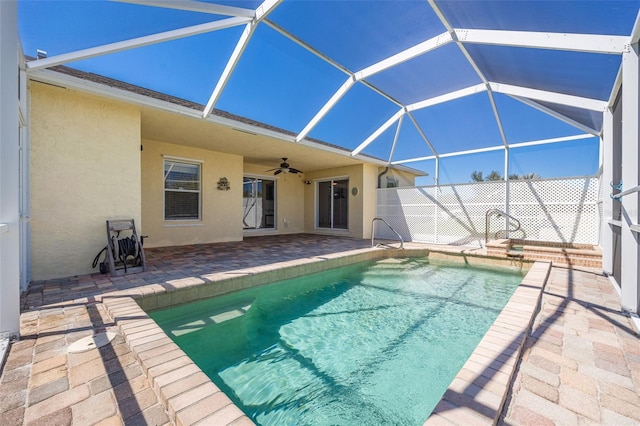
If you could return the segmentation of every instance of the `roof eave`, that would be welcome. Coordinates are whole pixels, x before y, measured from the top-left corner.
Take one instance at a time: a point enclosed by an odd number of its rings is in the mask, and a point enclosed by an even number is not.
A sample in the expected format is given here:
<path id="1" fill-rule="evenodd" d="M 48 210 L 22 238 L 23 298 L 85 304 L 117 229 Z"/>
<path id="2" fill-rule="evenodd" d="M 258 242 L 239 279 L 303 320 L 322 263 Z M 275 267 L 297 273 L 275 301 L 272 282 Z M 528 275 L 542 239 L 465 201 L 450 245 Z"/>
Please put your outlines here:
<path id="1" fill-rule="evenodd" d="M 311 148 L 333 153 L 358 160 L 363 162 L 380 166 L 387 166 L 387 161 L 364 154 L 352 156 L 349 150 L 322 141 L 306 138 L 296 143 L 294 133 L 228 113 L 220 110 L 216 110 L 206 118 L 201 117 L 203 105 L 95 74 L 90 73 L 63 66 L 57 66 L 49 69 L 35 70 L 27 73 L 29 79 L 35 81 L 84 92 L 103 97 L 140 106 L 177 114 L 210 122 L 243 131 L 295 144 L 300 144 Z M 420 176 L 423 172 L 407 167 L 393 167 Z"/>

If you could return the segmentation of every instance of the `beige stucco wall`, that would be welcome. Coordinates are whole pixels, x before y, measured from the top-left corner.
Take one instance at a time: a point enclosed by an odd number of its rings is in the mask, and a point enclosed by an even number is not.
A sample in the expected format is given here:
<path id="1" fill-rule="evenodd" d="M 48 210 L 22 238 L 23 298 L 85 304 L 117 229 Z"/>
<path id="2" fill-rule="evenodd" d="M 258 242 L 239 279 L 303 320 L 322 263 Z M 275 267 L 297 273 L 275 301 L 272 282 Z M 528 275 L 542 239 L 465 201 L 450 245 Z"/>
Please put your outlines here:
<path id="1" fill-rule="evenodd" d="M 144 224 L 144 232 L 149 238 L 145 240 L 145 247 L 154 247 L 209 243 L 242 240 L 242 186 L 243 160 L 241 156 L 222 153 L 190 147 L 148 140 L 143 140 L 142 163 L 142 220 Z M 201 204 L 201 221 L 165 221 L 163 208 L 164 192 L 163 180 L 164 170 L 164 156 L 178 157 L 202 162 Z M 230 190 L 218 190 L 218 181 L 225 176 L 230 184 Z"/>
<path id="2" fill-rule="evenodd" d="M 280 174 L 276 176 L 271 173 L 266 172 L 269 168 L 262 165 L 244 164 L 244 174 L 253 177 L 262 177 L 276 180 L 276 230 L 255 230 L 245 231 L 245 236 L 291 233 L 299 233 L 304 232 L 305 227 L 304 222 L 304 200 L 305 186 L 304 182 L 307 178 L 297 174 Z"/>
<path id="3" fill-rule="evenodd" d="M 368 238 L 370 231 L 366 229 L 370 223 L 371 207 L 375 212 L 375 189 L 377 185 L 376 176 L 377 167 L 361 164 L 352 166 L 329 169 L 313 172 L 305 173 L 304 180 L 310 180 L 313 184 L 305 186 L 305 231 L 311 233 L 341 235 L 357 238 Z M 333 230 L 316 227 L 316 182 L 332 178 L 349 178 L 349 230 Z M 358 194 L 354 196 L 352 192 L 353 187 L 358 188 Z M 373 202 L 372 206 L 365 206 L 365 202 Z"/>
<path id="4" fill-rule="evenodd" d="M 105 220 L 115 218 L 133 218 L 139 226 L 141 215 L 140 206 L 141 188 L 140 165 L 140 114 L 138 108 L 61 88 L 32 82 L 30 86 L 31 157 L 30 166 L 31 190 L 31 278 L 35 280 L 63 277 L 92 272 L 91 263 L 96 253 L 106 245 Z"/>
<path id="5" fill-rule="evenodd" d="M 363 164 L 363 187 L 361 192 L 363 197 L 362 201 L 363 205 L 362 221 L 363 225 L 363 237 L 367 239 L 371 239 L 371 223 L 374 217 L 376 217 L 377 203 L 377 186 L 378 166 L 369 164 Z"/>

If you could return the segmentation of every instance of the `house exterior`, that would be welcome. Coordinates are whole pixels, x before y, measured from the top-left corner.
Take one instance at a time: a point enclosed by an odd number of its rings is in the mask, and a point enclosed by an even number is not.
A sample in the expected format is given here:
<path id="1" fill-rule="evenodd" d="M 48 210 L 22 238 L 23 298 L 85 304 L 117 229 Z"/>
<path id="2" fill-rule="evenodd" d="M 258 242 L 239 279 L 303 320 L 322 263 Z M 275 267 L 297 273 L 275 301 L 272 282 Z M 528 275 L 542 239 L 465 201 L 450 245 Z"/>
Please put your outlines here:
<path id="1" fill-rule="evenodd" d="M 145 235 L 145 247 L 160 247 L 235 241 L 241 241 L 245 236 L 294 233 L 327 233 L 369 239 L 376 206 L 377 185 L 413 185 L 418 171 L 402 167 L 387 169 L 384 161 L 363 156 L 353 157 L 345 150 L 315 141 L 304 144 L 292 142 L 286 132 L 222 113 L 205 120 L 198 116 L 201 106 L 99 76 L 61 67 L 32 76 L 28 86 L 30 134 L 30 280 L 42 280 L 96 272 L 91 260 L 107 244 L 105 223 L 107 219 L 134 218 L 139 235 Z M 275 173 L 283 159 L 304 173 Z"/>
<path id="2" fill-rule="evenodd" d="M 17 335 L 19 328 L 20 290 L 24 291 L 30 281 L 92 272 L 91 259 L 105 244 L 105 219 L 134 218 L 149 247 L 240 240 L 247 235 L 302 232 L 329 233 L 367 239 L 374 208 L 376 186 L 412 184 L 417 172 L 405 168 L 386 169 L 386 161 L 351 154 L 343 149 L 307 139 L 298 142 L 287 132 L 217 111 L 203 120 L 202 106 L 70 69 L 26 66 L 18 30 L 18 2 L 0 0 L 0 301 L 0 353 L 3 339 Z M 594 127 L 601 140 L 600 243 L 603 253 L 603 272 L 616 278 L 621 291 L 622 311 L 637 313 L 640 302 L 640 259 L 638 198 L 640 130 L 639 50 L 640 28 L 637 16 L 629 37 L 604 53 L 621 55 L 621 65 L 608 99 L 597 99 L 587 107 L 574 95 L 487 82 L 469 88 L 544 101 L 562 107 L 557 111 L 540 104 L 543 111 L 577 122 L 565 109 L 587 120 L 604 124 Z M 548 46 L 590 51 L 592 42 L 583 41 L 575 45 L 560 32 Z M 305 174 L 272 174 L 284 159 Z M 531 43 L 520 41 L 520 47 L 532 47 Z M 71 61 L 87 57 L 73 54 Z M 330 198 L 318 197 L 325 189 Z"/>

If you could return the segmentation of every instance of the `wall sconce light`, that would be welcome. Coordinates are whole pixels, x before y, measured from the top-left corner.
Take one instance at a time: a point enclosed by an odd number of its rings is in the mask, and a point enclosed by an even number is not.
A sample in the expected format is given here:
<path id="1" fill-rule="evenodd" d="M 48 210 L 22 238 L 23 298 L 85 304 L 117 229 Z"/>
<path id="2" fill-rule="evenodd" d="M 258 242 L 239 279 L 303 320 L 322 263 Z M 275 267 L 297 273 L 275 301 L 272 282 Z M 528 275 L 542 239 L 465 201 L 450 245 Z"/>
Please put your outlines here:
<path id="1" fill-rule="evenodd" d="M 218 191 L 219 190 L 226 190 L 226 191 L 230 190 L 230 184 L 227 178 L 225 177 L 221 177 L 217 184 Z"/>
<path id="2" fill-rule="evenodd" d="M 310 185 L 311 183 L 311 181 L 307 180 L 306 180 L 303 182 L 307 185 Z"/>

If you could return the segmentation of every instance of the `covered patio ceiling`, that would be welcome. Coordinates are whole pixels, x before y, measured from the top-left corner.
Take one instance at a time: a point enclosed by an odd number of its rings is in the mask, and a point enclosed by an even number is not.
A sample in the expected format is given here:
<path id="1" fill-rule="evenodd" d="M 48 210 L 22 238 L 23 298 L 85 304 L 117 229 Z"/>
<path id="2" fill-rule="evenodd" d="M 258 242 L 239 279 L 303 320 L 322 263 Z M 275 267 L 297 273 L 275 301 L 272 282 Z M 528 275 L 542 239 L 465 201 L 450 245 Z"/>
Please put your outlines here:
<path id="1" fill-rule="evenodd" d="M 33 77 L 56 65 L 68 65 L 202 104 L 201 118 L 207 119 L 221 110 L 284 130 L 289 146 L 314 139 L 343 147 L 353 156 L 368 153 L 390 164 L 418 165 L 461 154 L 494 152 L 501 156 L 509 150 L 565 142 L 596 141 L 602 130 L 602 112 L 614 102 L 620 86 L 621 55 L 639 35 L 638 15 L 640 1 L 302 1 L 284 0 L 250 1 L 129 0 L 117 2 L 20 2 L 20 31 L 25 54 L 34 56 L 37 49 L 46 51 L 48 56 L 27 62 L 27 72 Z M 254 155 L 256 161 L 274 157 L 274 151 Z"/>
<path id="2" fill-rule="evenodd" d="M 264 166 L 265 173 L 270 169 L 277 167 L 282 161 L 282 156 L 287 156 L 292 166 L 304 172 L 310 172 L 324 169 L 355 165 L 361 163 L 359 158 L 352 157 L 329 146 L 317 144 L 321 149 L 311 150 L 307 144 L 295 143 L 259 133 L 260 128 L 233 126 L 231 127 L 196 118 L 187 118 L 183 116 L 151 108 L 144 108 L 142 112 L 141 131 L 143 139 L 147 139 L 228 153 L 243 156 L 244 163 Z M 211 137 L 214 132 L 215 138 Z"/>

